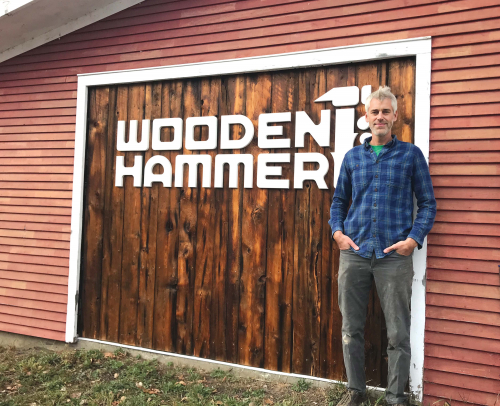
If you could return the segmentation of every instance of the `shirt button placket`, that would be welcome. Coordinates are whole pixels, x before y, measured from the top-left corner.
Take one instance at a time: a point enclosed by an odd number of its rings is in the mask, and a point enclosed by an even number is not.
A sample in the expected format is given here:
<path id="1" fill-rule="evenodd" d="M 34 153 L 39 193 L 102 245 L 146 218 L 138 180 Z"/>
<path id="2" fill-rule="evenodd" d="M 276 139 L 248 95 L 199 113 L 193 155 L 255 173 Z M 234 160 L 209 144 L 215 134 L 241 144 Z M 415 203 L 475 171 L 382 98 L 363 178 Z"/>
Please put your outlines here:
<path id="1" fill-rule="evenodd" d="M 379 243 L 377 237 L 376 239 L 377 233 L 377 201 L 378 193 L 377 195 L 379 184 L 379 168 L 380 168 L 378 159 L 376 159 L 375 166 L 375 172 L 374 179 L 375 177 L 374 188 L 373 198 L 372 219 L 372 225 L 371 227 L 372 231 L 372 235 L 374 242 L 375 252 L 377 255 L 379 248 Z"/>

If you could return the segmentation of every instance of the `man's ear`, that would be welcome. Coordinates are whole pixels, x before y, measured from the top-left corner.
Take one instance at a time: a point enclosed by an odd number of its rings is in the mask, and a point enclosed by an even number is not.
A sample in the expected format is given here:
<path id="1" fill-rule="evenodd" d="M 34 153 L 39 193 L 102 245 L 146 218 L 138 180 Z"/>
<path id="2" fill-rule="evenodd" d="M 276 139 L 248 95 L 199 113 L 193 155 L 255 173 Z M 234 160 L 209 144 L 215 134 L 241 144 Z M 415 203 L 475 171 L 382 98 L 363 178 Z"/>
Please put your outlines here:
<path id="1" fill-rule="evenodd" d="M 394 115 L 395 116 L 394 121 L 396 121 L 398 117 L 398 111 L 396 111 Z"/>

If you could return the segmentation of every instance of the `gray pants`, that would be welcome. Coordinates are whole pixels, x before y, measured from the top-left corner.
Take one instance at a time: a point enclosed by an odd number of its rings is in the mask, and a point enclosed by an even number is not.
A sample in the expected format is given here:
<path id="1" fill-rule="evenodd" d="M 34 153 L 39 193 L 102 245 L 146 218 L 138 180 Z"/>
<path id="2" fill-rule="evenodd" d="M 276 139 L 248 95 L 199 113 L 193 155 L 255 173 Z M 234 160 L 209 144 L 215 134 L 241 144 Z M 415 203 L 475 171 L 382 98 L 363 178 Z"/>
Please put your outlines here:
<path id="1" fill-rule="evenodd" d="M 340 259 L 338 281 L 339 305 L 342 316 L 342 333 L 344 362 L 346 369 L 349 388 L 364 393 L 366 390 L 364 333 L 369 292 L 374 278 L 377 291 L 385 318 L 388 337 L 388 387 L 386 393 L 386 400 L 388 404 L 404 403 L 407 398 L 404 391 L 409 375 L 411 353 L 410 346 L 410 306 L 413 271 L 412 256 L 406 257 L 395 252 L 389 256 L 381 259 L 376 259 L 375 255 L 370 259 L 364 258 L 349 250 L 340 251 Z"/>

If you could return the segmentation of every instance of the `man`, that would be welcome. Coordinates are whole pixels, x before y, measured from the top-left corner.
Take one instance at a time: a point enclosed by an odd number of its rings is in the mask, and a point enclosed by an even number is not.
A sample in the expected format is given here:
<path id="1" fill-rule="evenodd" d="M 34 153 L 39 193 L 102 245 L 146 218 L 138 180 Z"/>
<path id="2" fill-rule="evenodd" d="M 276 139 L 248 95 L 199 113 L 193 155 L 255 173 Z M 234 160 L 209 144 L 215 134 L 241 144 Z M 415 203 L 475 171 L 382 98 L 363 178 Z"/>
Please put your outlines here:
<path id="1" fill-rule="evenodd" d="M 342 328 L 343 352 L 348 381 L 348 392 L 340 402 L 339 406 L 354 406 L 362 404 L 366 399 L 366 383 L 364 365 L 364 330 L 369 292 L 374 278 L 386 322 L 388 338 L 388 387 L 386 391 L 387 404 L 403 405 L 408 401 L 403 391 L 408 380 L 410 365 L 410 303 L 413 274 L 412 253 L 416 247 L 421 248 L 425 237 L 432 228 L 436 212 L 436 204 L 427 163 L 420 149 L 412 144 L 399 141 L 390 131 L 397 118 L 397 100 L 388 87 L 381 87 L 367 98 L 365 105 L 366 116 L 373 136 L 347 153 L 342 164 L 330 212 L 331 216 L 329 223 L 340 250 L 340 257 L 338 281 L 339 305 L 343 317 Z M 413 223 L 413 193 L 416 197 L 418 209 L 416 217 Z M 348 210 L 351 197 L 352 203 Z"/>

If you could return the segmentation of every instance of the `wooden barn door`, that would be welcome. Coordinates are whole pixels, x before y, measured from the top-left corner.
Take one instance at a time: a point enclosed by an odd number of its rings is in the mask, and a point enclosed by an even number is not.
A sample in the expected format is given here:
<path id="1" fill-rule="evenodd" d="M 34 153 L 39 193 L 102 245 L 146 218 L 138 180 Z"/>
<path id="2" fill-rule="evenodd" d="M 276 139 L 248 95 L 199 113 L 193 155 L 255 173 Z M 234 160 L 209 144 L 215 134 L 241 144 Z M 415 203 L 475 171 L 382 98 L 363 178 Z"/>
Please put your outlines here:
<path id="1" fill-rule="evenodd" d="M 251 74 L 91 88 L 89 98 L 80 294 L 79 332 L 81 336 L 270 369 L 337 379 L 344 379 L 341 343 L 341 317 L 337 303 L 338 248 L 332 240 L 328 220 L 333 191 L 333 163 L 330 152 L 335 150 L 334 117 L 332 113 L 330 148 L 322 148 L 308 135 L 304 148 L 294 150 L 295 111 L 304 111 L 318 124 L 321 109 L 334 109 L 331 103 L 314 103 L 315 99 L 334 87 L 371 85 L 374 90 L 381 84 L 389 85 L 398 98 L 399 116 L 393 131 L 404 141 L 413 142 L 415 60 L 410 58 L 368 63 Z M 244 150 L 233 153 L 259 154 L 273 152 L 291 152 L 292 164 L 283 164 L 283 177 L 293 181 L 293 152 L 320 152 L 329 158 L 330 168 L 325 180 L 330 190 L 320 190 L 314 182 L 306 181 L 303 189 L 244 189 L 241 177 L 239 188 L 229 189 L 226 170 L 223 189 L 197 187 L 167 188 L 157 182 L 150 188 L 133 187 L 131 176 L 126 176 L 123 189 L 114 185 L 116 155 L 125 155 L 125 166 L 133 166 L 136 152 L 116 152 L 117 120 L 134 120 L 176 117 L 215 116 L 241 114 L 250 118 L 256 128 L 259 113 L 292 112 L 292 123 L 284 123 L 284 133 L 292 139 L 292 148 L 285 151 L 259 150 L 256 137 Z M 385 327 L 376 292 L 372 290 L 368 314 L 366 338 L 366 367 L 369 385 L 385 385 L 387 369 Z M 186 150 L 157 152 L 150 149 L 143 153 L 145 162 L 153 155 L 161 153 L 174 164 L 176 155 L 198 153 Z M 196 139 L 206 139 L 206 127 L 197 127 Z M 200 151 L 213 157 L 229 150 Z M 241 127 L 232 126 L 233 138 L 240 137 Z M 171 140 L 170 129 L 163 129 L 162 140 Z M 365 111 L 360 103 L 356 109 L 356 121 Z"/>

